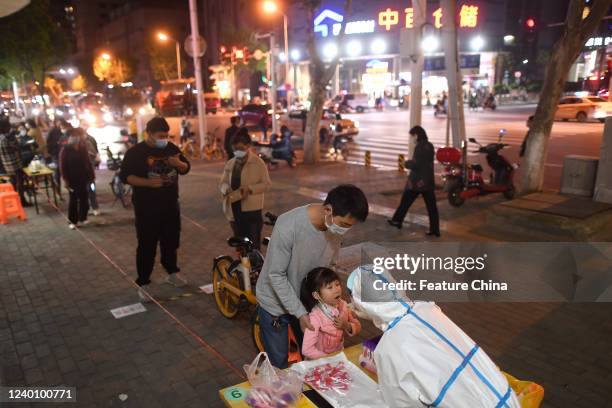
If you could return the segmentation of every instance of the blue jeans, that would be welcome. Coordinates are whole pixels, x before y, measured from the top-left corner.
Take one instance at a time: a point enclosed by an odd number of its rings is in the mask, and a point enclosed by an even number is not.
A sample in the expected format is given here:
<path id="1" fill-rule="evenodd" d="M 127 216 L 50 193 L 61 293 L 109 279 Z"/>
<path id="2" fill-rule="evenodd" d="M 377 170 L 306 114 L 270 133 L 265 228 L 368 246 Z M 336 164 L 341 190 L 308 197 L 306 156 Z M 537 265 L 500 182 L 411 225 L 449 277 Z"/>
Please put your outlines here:
<path id="1" fill-rule="evenodd" d="M 295 316 L 287 314 L 279 316 L 274 316 L 267 312 L 262 307 L 258 307 L 260 329 L 265 350 L 272 365 L 283 370 L 288 367 L 288 347 L 289 343 L 288 336 L 288 327 L 290 324 L 301 351 L 303 335 L 298 320 Z"/>

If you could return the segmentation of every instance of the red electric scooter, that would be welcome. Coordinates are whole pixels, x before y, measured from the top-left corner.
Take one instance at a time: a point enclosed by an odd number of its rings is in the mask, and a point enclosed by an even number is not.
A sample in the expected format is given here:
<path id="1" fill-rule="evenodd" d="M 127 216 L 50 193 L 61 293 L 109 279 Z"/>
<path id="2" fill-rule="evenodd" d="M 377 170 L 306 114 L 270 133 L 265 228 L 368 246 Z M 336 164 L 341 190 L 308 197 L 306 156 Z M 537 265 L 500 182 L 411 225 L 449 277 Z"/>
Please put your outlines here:
<path id="1" fill-rule="evenodd" d="M 496 193 L 502 193 L 506 199 L 514 199 L 515 189 L 513 182 L 515 171 L 519 164 L 511 164 L 498 152 L 509 145 L 501 142 L 506 131 L 502 129 L 499 133 L 499 143 L 493 143 L 483 146 L 471 137 L 468 142 L 478 144 L 479 148 L 472 153 L 486 154 L 487 163 L 493 171 L 490 175 L 489 182 L 485 182 L 483 175 L 484 170 L 480 164 L 468 164 L 467 159 L 467 143 L 463 141 L 461 151 L 455 148 L 448 147 L 439 149 L 436 155 L 437 160 L 446 166 L 443 178 L 446 182 L 446 188 L 449 203 L 456 207 L 462 206 L 465 200 L 478 196 Z"/>

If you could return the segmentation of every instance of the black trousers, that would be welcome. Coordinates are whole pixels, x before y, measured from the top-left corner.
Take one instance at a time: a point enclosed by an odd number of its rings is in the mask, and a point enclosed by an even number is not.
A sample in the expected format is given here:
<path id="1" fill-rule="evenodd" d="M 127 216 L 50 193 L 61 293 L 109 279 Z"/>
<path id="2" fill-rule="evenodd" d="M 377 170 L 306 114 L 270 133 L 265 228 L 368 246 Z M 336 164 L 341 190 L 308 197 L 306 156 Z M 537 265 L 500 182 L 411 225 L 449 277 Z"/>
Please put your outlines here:
<path id="1" fill-rule="evenodd" d="M 176 207 L 172 207 L 163 211 L 135 211 L 135 220 L 138 243 L 136 255 L 136 263 L 138 276 L 136 283 L 141 286 L 149 284 L 155 261 L 156 252 L 158 243 L 161 251 L 161 264 L 169 274 L 175 273 L 180 271 L 177 265 L 177 249 L 179 248 L 181 223 L 180 216 L 180 210 L 177 202 Z"/>
<path id="2" fill-rule="evenodd" d="M 232 208 L 234 219 L 234 221 L 230 223 L 233 231 L 234 236 L 248 237 L 253 242 L 256 249 L 260 249 L 261 241 L 261 233 L 263 226 L 262 210 L 244 212 L 234 206 Z"/>
<path id="3" fill-rule="evenodd" d="M 430 226 L 430 232 L 439 233 L 439 217 L 435 194 L 434 190 L 420 192 L 409 189 L 405 189 L 402 196 L 399 206 L 395 212 L 392 219 L 397 222 L 402 223 L 410 207 L 419 195 L 420 194 L 422 195 L 425 202 L 428 214 Z"/>
<path id="4" fill-rule="evenodd" d="M 69 195 L 69 206 L 68 217 L 71 223 L 74 224 L 85 221 L 87 218 L 87 214 L 89 210 L 89 189 L 88 187 L 89 183 L 81 183 L 83 184 L 72 185 L 70 186 Z"/>

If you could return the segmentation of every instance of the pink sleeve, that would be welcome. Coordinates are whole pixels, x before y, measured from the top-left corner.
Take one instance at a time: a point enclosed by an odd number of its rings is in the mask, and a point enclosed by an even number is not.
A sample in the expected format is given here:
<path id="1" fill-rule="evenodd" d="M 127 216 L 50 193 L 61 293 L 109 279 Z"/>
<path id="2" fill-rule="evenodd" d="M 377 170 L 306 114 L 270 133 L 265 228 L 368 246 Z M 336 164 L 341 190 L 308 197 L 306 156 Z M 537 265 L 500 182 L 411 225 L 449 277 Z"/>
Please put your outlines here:
<path id="1" fill-rule="evenodd" d="M 311 323 L 315 329 L 314 331 L 307 329 L 304 333 L 303 341 L 302 346 L 302 354 L 306 357 L 310 359 L 316 359 L 325 356 L 326 354 L 316 348 L 317 345 L 320 327 L 321 327 L 321 322 L 317 313 L 316 309 L 309 313 Z"/>

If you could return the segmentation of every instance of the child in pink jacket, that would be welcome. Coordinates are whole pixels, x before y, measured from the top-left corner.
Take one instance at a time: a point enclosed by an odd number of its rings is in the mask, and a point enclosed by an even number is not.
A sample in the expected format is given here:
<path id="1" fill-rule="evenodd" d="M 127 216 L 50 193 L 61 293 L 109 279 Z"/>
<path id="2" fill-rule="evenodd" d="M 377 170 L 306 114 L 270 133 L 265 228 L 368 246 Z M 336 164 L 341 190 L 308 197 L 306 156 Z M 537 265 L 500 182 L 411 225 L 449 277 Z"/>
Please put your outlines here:
<path id="1" fill-rule="evenodd" d="M 301 288 L 301 299 L 306 309 L 310 311 L 309 317 L 314 330 L 305 330 L 302 346 L 302 354 L 309 359 L 316 359 L 343 349 L 345 333 L 351 336 L 358 334 L 362 326 L 349 309 L 346 302 L 341 298 L 342 288 L 338 275 L 329 268 L 319 267 L 310 271 L 302 283 Z"/>

